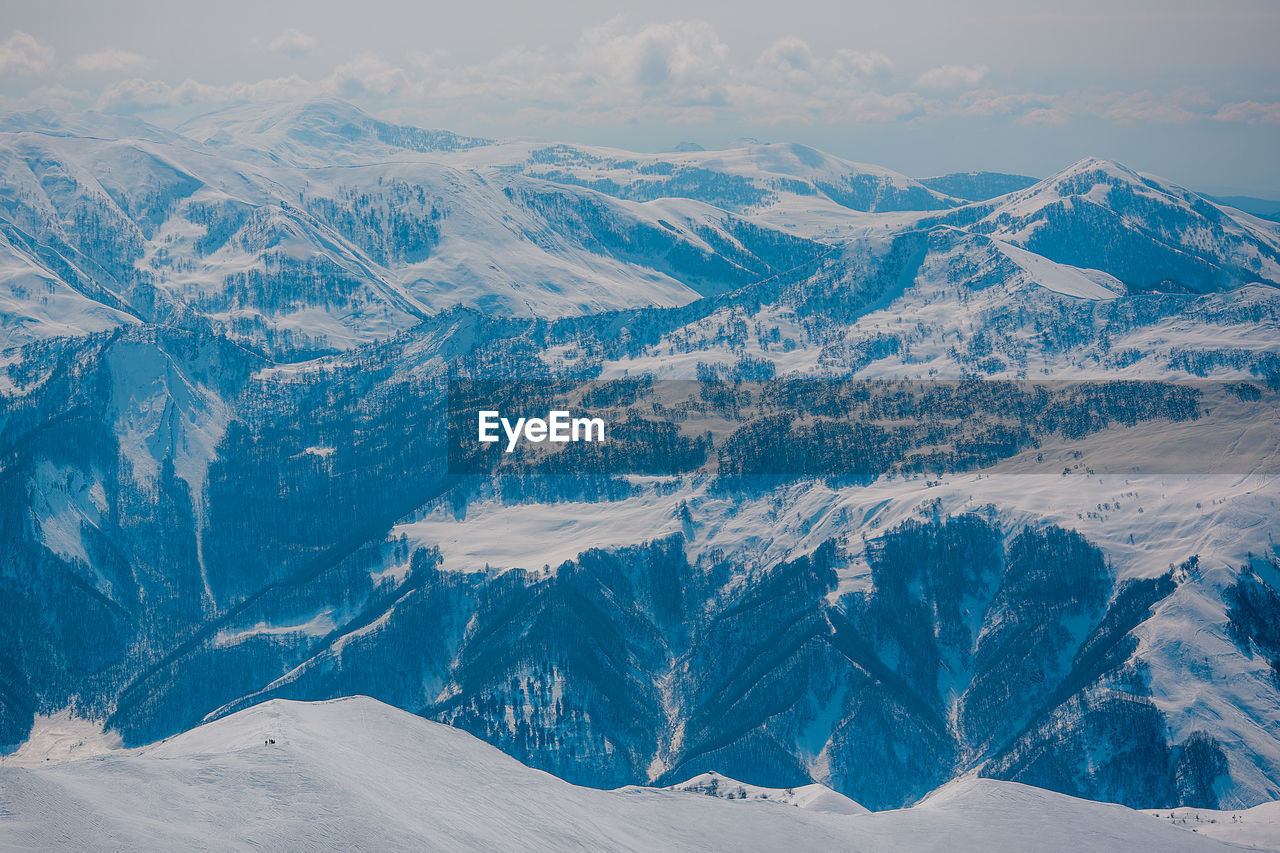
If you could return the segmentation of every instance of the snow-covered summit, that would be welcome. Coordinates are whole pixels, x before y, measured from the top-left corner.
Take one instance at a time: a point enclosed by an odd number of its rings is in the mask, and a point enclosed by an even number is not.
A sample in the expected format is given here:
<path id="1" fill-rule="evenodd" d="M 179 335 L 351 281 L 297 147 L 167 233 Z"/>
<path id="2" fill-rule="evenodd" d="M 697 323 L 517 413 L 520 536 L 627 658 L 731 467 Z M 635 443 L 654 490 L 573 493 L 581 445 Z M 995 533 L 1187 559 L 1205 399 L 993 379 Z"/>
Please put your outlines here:
<path id="1" fill-rule="evenodd" d="M 1106 271 L 1127 284 L 1142 289 L 1206 292 L 1260 281 L 1280 286 L 1280 227 L 1244 214 L 1238 215 L 1170 182 L 1140 173 L 1113 161 L 1090 156 L 1027 188 L 956 213 L 950 220 L 972 231 L 1015 244 L 1057 262 Z"/>
<path id="2" fill-rule="evenodd" d="M 683 791 L 732 800 L 754 800 L 769 801 L 827 813 L 855 815 L 869 813 L 868 809 L 824 785 L 816 783 L 788 788 L 773 788 L 745 783 L 713 771 L 697 775 L 681 783 L 669 786 L 668 790 Z"/>

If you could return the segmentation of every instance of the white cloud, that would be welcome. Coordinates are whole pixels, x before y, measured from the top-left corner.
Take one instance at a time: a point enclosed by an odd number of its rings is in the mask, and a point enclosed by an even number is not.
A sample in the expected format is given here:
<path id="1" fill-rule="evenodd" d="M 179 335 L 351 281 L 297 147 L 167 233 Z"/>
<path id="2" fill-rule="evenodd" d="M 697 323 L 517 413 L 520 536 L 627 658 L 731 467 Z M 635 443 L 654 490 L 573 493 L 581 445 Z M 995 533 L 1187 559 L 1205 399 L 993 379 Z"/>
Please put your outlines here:
<path id="1" fill-rule="evenodd" d="M 336 67 L 333 73 L 326 82 L 326 88 L 336 94 L 346 97 L 369 95 L 384 97 L 396 94 L 411 88 L 410 79 L 403 68 L 392 64 L 374 54 L 363 54 Z"/>
<path id="2" fill-rule="evenodd" d="M 188 79 L 175 86 L 162 80 L 133 78 L 108 85 L 98 99 L 97 108 L 109 112 L 126 113 L 157 110 L 194 104 L 206 104 L 214 106 L 223 104 L 310 98 L 322 94 L 320 87 L 298 76 L 291 76 L 250 82 L 237 82 L 226 86 L 211 85 Z"/>
<path id="3" fill-rule="evenodd" d="M 892 64 L 886 56 L 877 52 L 862 52 L 843 49 L 828 57 L 817 56 L 806 42 L 794 36 L 788 36 L 775 42 L 764 51 L 746 77 L 756 89 L 753 100 L 768 100 L 771 94 L 783 94 L 783 89 L 808 93 L 821 101 L 846 98 L 853 91 L 869 91 L 871 87 L 884 81 L 892 70 Z M 789 100 L 794 94 L 786 94 Z"/>
<path id="4" fill-rule="evenodd" d="M 857 122 L 887 122 L 906 121 L 926 114 L 936 109 L 936 104 L 913 92 L 902 92 L 887 94 L 869 92 L 849 99 L 845 104 L 839 105 L 832 115 L 833 120 Z"/>
<path id="5" fill-rule="evenodd" d="M 1212 119 L 1233 120 L 1267 120 L 1253 116 L 1265 116 L 1265 105 L 1255 104 L 1261 111 L 1244 105 L 1219 105 L 1202 91 L 1194 89 L 1183 89 L 1165 94 L 1159 94 L 1147 91 L 1131 92 L 1072 91 L 1054 95 L 997 94 L 984 91 L 967 93 L 961 100 L 969 102 L 964 112 L 975 115 L 1000 114 L 999 110 L 984 112 L 981 108 L 990 103 L 1011 105 L 1007 112 L 1018 114 L 1019 122 L 1035 125 L 1064 125 L 1078 118 L 1102 119 L 1121 124 L 1184 124 Z M 1244 107 L 1230 118 L 1232 107 Z"/>
<path id="6" fill-rule="evenodd" d="M 963 94 L 957 101 L 959 113 L 967 116 L 988 117 L 1024 113 L 1034 109 L 1044 109 L 1051 105 L 1055 99 L 1051 96 L 1037 93 L 1008 93 L 994 89 L 974 89 Z"/>
<path id="7" fill-rule="evenodd" d="M 1212 116 L 1213 120 L 1220 121 L 1274 124 L 1280 124 L 1280 102 L 1265 103 L 1256 101 L 1244 101 L 1222 105 Z"/>
<path id="8" fill-rule="evenodd" d="M 840 49 L 832 61 L 832 65 L 836 72 L 849 77 L 872 78 L 884 78 L 892 72 L 893 64 L 885 54 L 876 51 L 864 52 L 846 49 Z"/>
<path id="9" fill-rule="evenodd" d="M 621 88 L 637 89 L 649 95 L 664 94 L 704 101 L 710 92 L 722 83 L 728 55 L 728 47 L 722 42 L 708 23 L 696 21 L 677 21 L 648 25 L 631 32 L 626 31 L 618 19 L 602 26 L 587 29 L 580 39 L 577 59 L 578 69 Z"/>
<path id="10" fill-rule="evenodd" d="M 513 117 L 539 123 L 572 114 L 577 120 L 600 121 L 666 120 L 672 121 L 709 119 L 713 111 L 729 107 L 729 88 L 736 71 L 728 63 L 728 49 L 707 23 L 676 21 L 630 28 L 617 19 L 582 32 L 575 50 L 559 55 L 542 49 L 512 48 L 485 62 L 462 65 L 448 63 L 442 54 L 417 54 L 413 59 L 414 73 L 407 88 L 428 98 L 456 103 L 504 103 L 514 110 Z"/>
<path id="11" fill-rule="evenodd" d="M 1022 114 L 1018 119 L 1019 123 L 1035 126 L 1062 126 L 1067 124 L 1072 116 L 1070 111 L 1056 104 L 1051 106 L 1033 109 Z"/>
<path id="12" fill-rule="evenodd" d="M 916 85 L 925 88 L 941 90 L 949 90 L 970 89 L 978 85 L 986 75 L 988 68 L 984 65 L 967 66 L 953 65 L 944 65 L 929 70 L 921 74 L 916 80 Z"/>
<path id="13" fill-rule="evenodd" d="M 60 84 L 37 87 L 22 99 L 11 102 L 11 109 L 45 109 L 49 108 L 68 111 L 82 108 L 89 96 L 87 92 L 71 89 Z"/>
<path id="14" fill-rule="evenodd" d="M 562 110 L 582 106 L 594 91 L 609 88 L 611 82 L 607 78 L 582 72 L 571 62 L 556 63 L 545 52 L 513 47 L 485 63 L 465 66 L 449 65 L 441 55 L 417 56 L 414 63 L 423 71 L 422 84 L 426 92 L 436 97 L 448 100 L 518 101 L 524 105 L 537 104 L 553 104 Z"/>
<path id="15" fill-rule="evenodd" d="M 759 64 L 763 72 L 779 80 L 794 85 L 810 84 L 814 81 L 815 59 L 807 43 L 795 36 L 787 36 L 773 43 L 762 53 Z"/>
<path id="16" fill-rule="evenodd" d="M 1183 123 L 1197 121 L 1280 123 L 1280 104 L 1249 101 L 1223 105 L 1198 88 L 1153 92 L 1066 91 L 1051 93 L 1010 91 L 981 84 L 987 72 L 986 66 L 945 65 L 925 71 L 906 90 L 894 90 L 893 64 L 883 53 L 845 49 L 824 54 L 793 34 L 776 40 L 756 56 L 737 61 L 709 24 L 697 21 L 674 21 L 634 26 L 617 19 L 583 31 L 574 49 L 557 53 L 544 48 L 512 47 L 484 61 L 459 62 L 442 52 L 416 54 L 402 62 L 373 53 L 359 54 L 314 77 L 289 76 L 225 85 L 136 77 L 109 85 L 98 100 L 98 107 L 123 112 L 332 95 L 387 109 L 442 109 L 535 127 L 569 122 L 602 125 L 647 122 L 687 124 L 721 120 L 794 127 L 957 118 L 1014 120 L 1027 124 L 1065 124 L 1085 118 L 1121 123 Z M 119 51 L 104 51 L 77 59 L 77 67 L 105 69 L 137 64 L 142 58 Z M 271 42 L 282 51 L 305 47 L 315 42 L 291 30 Z"/>
<path id="17" fill-rule="evenodd" d="M 1098 106 L 1097 113 L 1106 118 L 1123 123 L 1143 122 L 1148 123 L 1184 123 L 1205 117 L 1202 113 L 1189 109 L 1175 97 L 1161 97 L 1145 91 L 1130 94 L 1114 93 L 1102 101 Z"/>
<path id="18" fill-rule="evenodd" d="M 0 45 L 0 74 L 15 74 L 26 76 L 41 74 L 48 70 L 53 60 L 54 52 L 52 47 L 29 34 L 21 31 L 15 31 L 13 35 Z"/>
<path id="19" fill-rule="evenodd" d="M 313 53 L 317 47 L 317 42 L 313 37 L 296 29 L 290 28 L 269 41 L 266 46 L 269 51 L 294 56 L 303 56 Z"/>
<path id="20" fill-rule="evenodd" d="M 75 70 L 90 72 L 122 71 L 140 67 L 146 65 L 146 58 L 139 54 L 128 51 L 116 49 L 105 49 L 77 57 L 74 63 Z"/>
<path id="21" fill-rule="evenodd" d="M 148 80 L 141 78 L 132 78 L 107 85 L 97 103 L 100 110 L 115 112 L 130 112 L 174 106 L 178 104 L 174 87 L 161 80 Z"/>

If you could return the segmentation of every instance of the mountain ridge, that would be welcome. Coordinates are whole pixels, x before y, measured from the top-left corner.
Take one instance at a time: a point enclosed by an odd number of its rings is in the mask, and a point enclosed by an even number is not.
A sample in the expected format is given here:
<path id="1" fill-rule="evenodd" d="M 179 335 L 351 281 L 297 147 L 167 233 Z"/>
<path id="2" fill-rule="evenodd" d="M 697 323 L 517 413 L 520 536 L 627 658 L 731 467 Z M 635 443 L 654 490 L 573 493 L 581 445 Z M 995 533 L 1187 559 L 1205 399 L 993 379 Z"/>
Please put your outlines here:
<path id="1" fill-rule="evenodd" d="M 0 823 L 0 840 L 17 850 L 49 843 L 51 827 L 61 843 L 85 849 L 169 849 L 175 845 L 244 842 L 335 847 L 374 843 L 379 846 L 447 846 L 451 849 L 547 849 L 689 850 L 731 844 L 737 849 L 777 849 L 781 845 L 875 849 L 885 844 L 908 850 L 939 850 L 941 842 L 1010 850 L 1025 842 L 1025 826 L 1033 822 L 1044 850 L 1077 850 L 1080 844 L 1158 845 L 1164 850 L 1212 850 L 1229 848 L 1139 813 L 1003 783 L 957 785 L 913 809 L 880 815 L 841 813 L 755 798 L 728 801 L 685 791 L 645 789 L 606 791 L 579 788 L 522 766 L 466 734 L 413 717 L 370 699 L 356 697 L 315 704 L 272 701 L 144 749 L 31 769 L 0 767 L 6 812 Z M 134 780 L 128 787 L 109 783 L 124 773 Z"/>

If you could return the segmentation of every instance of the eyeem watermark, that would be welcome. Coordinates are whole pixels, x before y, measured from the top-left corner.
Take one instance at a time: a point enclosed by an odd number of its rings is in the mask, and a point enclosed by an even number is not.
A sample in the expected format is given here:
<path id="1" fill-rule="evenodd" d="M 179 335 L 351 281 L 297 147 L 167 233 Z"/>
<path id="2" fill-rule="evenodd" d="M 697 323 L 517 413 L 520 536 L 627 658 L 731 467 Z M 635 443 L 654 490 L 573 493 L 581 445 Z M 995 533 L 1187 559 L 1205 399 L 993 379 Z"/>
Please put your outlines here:
<path id="1" fill-rule="evenodd" d="M 1050 475 L 1280 473 L 1280 379 L 1236 380 L 926 380 L 777 378 L 765 381 L 678 380 L 626 377 L 612 380 L 525 379 L 450 381 L 448 411 L 448 469 L 451 474 L 512 475 L 668 475 L 702 472 L 721 484 L 752 476 L 867 480 L 884 475 L 935 475 L 973 470 Z"/>
<path id="2" fill-rule="evenodd" d="M 521 439 L 535 443 L 546 441 L 557 443 L 605 441 L 605 421 L 598 417 L 573 417 L 568 410 L 551 410 L 546 419 L 535 417 L 528 418 L 520 417 L 513 422 L 495 410 L 480 410 L 478 414 L 478 441 L 485 443 L 499 442 L 498 429 L 500 425 L 508 441 L 504 452 L 512 453 Z"/>

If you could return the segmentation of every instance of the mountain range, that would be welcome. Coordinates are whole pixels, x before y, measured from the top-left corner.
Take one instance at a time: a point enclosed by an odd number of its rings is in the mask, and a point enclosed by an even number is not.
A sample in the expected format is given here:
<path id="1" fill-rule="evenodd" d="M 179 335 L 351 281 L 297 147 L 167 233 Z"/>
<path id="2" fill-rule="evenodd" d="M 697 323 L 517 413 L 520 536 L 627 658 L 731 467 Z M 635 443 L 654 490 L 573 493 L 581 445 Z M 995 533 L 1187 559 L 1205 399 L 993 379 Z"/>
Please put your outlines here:
<path id="1" fill-rule="evenodd" d="M 1280 570 L 1276 547 L 1280 428 L 1270 399 L 1280 385 L 1280 225 L 1107 160 L 1086 158 L 1041 181 L 988 173 L 919 180 L 789 143 L 649 154 L 528 140 L 498 141 L 385 123 L 339 101 L 211 113 L 173 130 L 100 114 L 23 113 L 0 118 L 0 688 L 0 745 L 19 751 L 39 719 L 61 712 L 100 723 L 134 748 L 279 700 L 323 701 L 358 693 L 471 733 L 528 765 L 586 787 L 672 786 L 713 773 L 770 791 L 819 783 L 873 811 L 907 806 L 958 780 L 989 779 L 1138 808 L 1242 809 L 1280 798 Z M 762 418 L 712 446 L 673 433 L 680 464 L 660 474 L 450 470 L 446 434 L 450 381 L 616 383 L 690 380 L 706 384 L 783 379 L 1131 383 L 1082 423 L 1051 422 L 940 467 L 835 477 L 796 466 L 771 477 L 729 478 L 775 450 Z M 1191 387 L 1197 401 L 1187 417 L 1140 405 L 1143 389 Z M 1158 467 L 1177 448 L 1191 468 Z"/>

